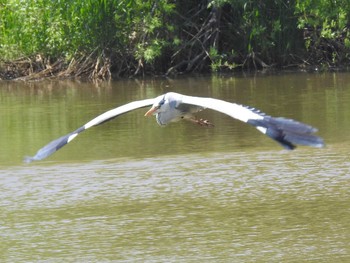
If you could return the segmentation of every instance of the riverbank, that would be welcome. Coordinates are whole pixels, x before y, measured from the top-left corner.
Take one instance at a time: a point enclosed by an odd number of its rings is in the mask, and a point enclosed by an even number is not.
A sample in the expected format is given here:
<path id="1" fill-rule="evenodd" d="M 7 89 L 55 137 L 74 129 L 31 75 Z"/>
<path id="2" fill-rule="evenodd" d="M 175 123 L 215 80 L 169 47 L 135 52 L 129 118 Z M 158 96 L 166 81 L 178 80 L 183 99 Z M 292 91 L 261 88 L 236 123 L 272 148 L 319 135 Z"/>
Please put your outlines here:
<path id="1" fill-rule="evenodd" d="M 22 57 L 12 61 L 5 61 L 0 63 L 0 80 L 13 80 L 32 81 L 53 78 L 57 79 L 76 78 L 80 78 L 92 80 L 111 80 L 112 78 L 111 67 L 110 69 L 111 64 L 106 62 L 101 63 L 99 59 L 95 60 L 91 58 L 72 59 L 71 61 L 65 61 L 63 58 L 52 61 L 47 58 L 43 58 L 40 54 L 33 57 Z"/>
<path id="2" fill-rule="evenodd" d="M 89 61 L 77 61 L 73 60 L 69 63 L 60 60 L 52 62 L 41 60 L 32 60 L 29 58 L 22 58 L 12 61 L 8 61 L 0 63 L 0 80 L 21 81 L 36 81 L 48 79 L 54 79 L 58 80 L 63 79 L 81 79 L 89 81 L 108 81 L 122 78 L 126 78 L 139 77 L 133 74 L 126 76 L 120 76 L 111 70 L 111 63 L 106 63 L 99 65 L 99 62 Z M 306 72 L 349 71 L 348 65 L 343 65 L 335 67 L 330 65 L 313 65 L 306 63 L 302 64 L 293 64 L 280 67 L 268 66 L 262 66 L 244 69 L 224 69 L 219 73 L 236 73 L 240 74 L 243 72 L 257 72 L 272 73 L 290 71 L 299 72 L 297 71 Z M 164 73 L 148 72 L 148 74 L 142 74 L 142 77 L 158 76 L 169 77 L 173 77 L 177 75 L 190 75 L 194 73 L 174 73 L 170 74 Z M 209 72 L 196 72 L 199 73 L 211 73 Z"/>

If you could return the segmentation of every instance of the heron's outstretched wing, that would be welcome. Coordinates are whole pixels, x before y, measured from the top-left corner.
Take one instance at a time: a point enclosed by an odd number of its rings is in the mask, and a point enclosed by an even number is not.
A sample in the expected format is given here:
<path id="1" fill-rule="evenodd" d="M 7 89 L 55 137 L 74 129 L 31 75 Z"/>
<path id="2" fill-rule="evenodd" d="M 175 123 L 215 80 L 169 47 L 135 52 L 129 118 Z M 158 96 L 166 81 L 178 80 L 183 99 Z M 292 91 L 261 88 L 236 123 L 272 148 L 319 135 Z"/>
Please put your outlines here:
<path id="1" fill-rule="evenodd" d="M 116 108 L 108 111 L 98 116 L 76 130 L 70 133 L 52 141 L 46 145 L 37 152 L 35 156 L 31 157 L 26 157 L 24 161 L 29 162 L 41 160 L 49 156 L 71 141 L 80 133 L 91 127 L 98 125 L 113 119 L 123 114 L 136 109 L 141 108 L 147 107 L 153 104 L 154 99 L 145 99 L 147 100 L 134 101 Z"/>
<path id="2" fill-rule="evenodd" d="M 197 97 L 182 95 L 182 103 L 195 105 L 221 112 L 241 121 L 252 125 L 260 131 L 278 142 L 284 147 L 291 150 L 295 148 L 295 144 L 297 144 L 315 147 L 323 147 L 324 145 L 323 139 L 312 134 L 313 133 L 317 132 L 317 129 L 308 125 L 294 120 L 281 117 L 271 117 L 254 108 L 224 101 L 218 99 Z"/>

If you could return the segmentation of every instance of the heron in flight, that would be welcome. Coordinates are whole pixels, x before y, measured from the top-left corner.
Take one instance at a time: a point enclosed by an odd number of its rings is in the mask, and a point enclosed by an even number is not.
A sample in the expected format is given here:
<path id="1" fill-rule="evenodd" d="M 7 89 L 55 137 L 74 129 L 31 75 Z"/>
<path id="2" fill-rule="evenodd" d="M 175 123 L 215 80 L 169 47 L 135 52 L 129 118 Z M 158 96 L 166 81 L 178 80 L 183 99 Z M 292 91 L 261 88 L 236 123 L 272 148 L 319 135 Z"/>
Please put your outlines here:
<path id="1" fill-rule="evenodd" d="M 188 96 L 172 92 L 168 92 L 155 98 L 136 101 L 131 102 L 108 111 L 98 116 L 76 130 L 70 133 L 52 141 L 39 150 L 33 157 L 26 157 L 25 161 L 30 162 L 44 159 L 52 154 L 70 142 L 82 132 L 90 128 L 102 124 L 132 110 L 152 106 L 145 114 L 145 116 L 155 115 L 157 123 L 161 126 L 164 126 L 171 122 L 175 122 L 184 119 L 203 126 L 213 126 L 213 124 L 206 120 L 196 118 L 194 114 L 207 108 L 226 114 L 241 121 L 249 124 L 276 141 L 288 150 L 293 150 L 297 144 L 315 147 L 324 147 L 323 139 L 313 134 L 318 129 L 308 125 L 294 120 L 281 117 L 271 117 L 254 108 L 213 98 Z"/>

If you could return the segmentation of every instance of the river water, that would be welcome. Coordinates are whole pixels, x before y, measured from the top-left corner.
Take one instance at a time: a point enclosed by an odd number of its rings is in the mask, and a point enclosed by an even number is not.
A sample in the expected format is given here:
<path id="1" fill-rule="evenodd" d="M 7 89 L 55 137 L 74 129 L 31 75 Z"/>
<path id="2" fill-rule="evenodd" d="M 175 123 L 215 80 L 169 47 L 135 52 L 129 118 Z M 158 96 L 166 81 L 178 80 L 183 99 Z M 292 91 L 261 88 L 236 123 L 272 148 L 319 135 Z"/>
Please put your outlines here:
<path id="1" fill-rule="evenodd" d="M 350 162 L 348 157 L 350 148 L 350 73 L 284 73 L 274 75 L 204 76 L 169 79 L 128 80 L 97 84 L 66 81 L 48 81 L 31 83 L 13 82 L 0 82 L 0 262 L 195 262 L 199 260 L 205 262 L 350 262 Z M 319 128 L 319 135 L 323 137 L 327 145 L 323 149 L 299 147 L 294 151 L 283 150 L 279 145 L 249 126 L 216 112 L 204 111 L 199 115 L 215 124 L 214 128 L 204 128 L 185 122 L 175 123 L 163 128 L 159 127 L 154 119 L 143 117 L 146 108 L 123 115 L 112 121 L 86 131 L 56 153 L 45 160 L 28 164 L 22 162 L 25 156 L 32 155 L 49 141 L 74 130 L 105 111 L 130 101 L 154 97 L 168 91 L 174 91 L 190 95 L 208 96 L 253 106 L 273 116 L 282 116 L 299 120 Z"/>

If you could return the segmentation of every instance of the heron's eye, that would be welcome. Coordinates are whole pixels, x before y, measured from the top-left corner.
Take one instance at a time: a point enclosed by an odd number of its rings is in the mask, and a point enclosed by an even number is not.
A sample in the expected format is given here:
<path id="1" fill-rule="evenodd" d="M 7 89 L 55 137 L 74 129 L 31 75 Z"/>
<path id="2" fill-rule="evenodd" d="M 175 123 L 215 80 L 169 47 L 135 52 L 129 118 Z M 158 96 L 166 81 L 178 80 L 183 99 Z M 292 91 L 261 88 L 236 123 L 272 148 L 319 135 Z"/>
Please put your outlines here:
<path id="1" fill-rule="evenodd" d="M 159 103 L 157 107 L 158 110 L 165 102 L 165 98 L 163 96 L 163 98 Z"/>

